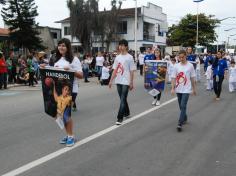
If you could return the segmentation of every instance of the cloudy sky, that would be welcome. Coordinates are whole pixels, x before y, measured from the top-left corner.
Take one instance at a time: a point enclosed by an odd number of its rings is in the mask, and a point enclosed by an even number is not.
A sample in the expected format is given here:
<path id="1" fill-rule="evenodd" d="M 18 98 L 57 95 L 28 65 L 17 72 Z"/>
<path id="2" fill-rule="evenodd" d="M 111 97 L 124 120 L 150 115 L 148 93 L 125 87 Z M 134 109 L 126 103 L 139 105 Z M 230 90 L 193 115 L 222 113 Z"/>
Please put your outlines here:
<path id="1" fill-rule="evenodd" d="M 66 0 L 35 0 L 35 2 L 38 6 L 38 10 L 39 16 L 35 19 L 40 25 L 45 26 L 60 27 L 60 24 L 53 23 L 63 19 L 69 16 L 69 12 L 66 4 Z M 169 24 L 178 23 L 179 20 L 188 13 L 196 14 L 197 9 L 197 5 L 191 0 L 137 0 L 139 6 L 146 6 L 148 2 L 155 4 L 163 8 L 163 12 L 167 14 Z M 236 6 L 236 0 L 223 0 L 225 1 L 217 0 L 205 0 L 199 4 L 199 12 L 207 14 L 215 15 L 219 19 L 223 19 L 223 18 L 236 16 L 235 10 Z M 236 28 L 236 18 L 232 19 L 224 20 L 220 26 L 217 30 L 219 34 L 219 41 L 221 42 L 227 40 L 227 36 L 236 34 L 236 29 L 234 29 L 228 32 L 223 31 L 232 28 Z M 121 8 L 129 8 L 135 6 L 135 0 L 124 0 Z M 104 8 L 109 9 L 110 7 L 110 0 L 99 0 L 99 8 L 102 9 Z M 231 44 L 236 37 L 236 36 L 230 38 Z M 0 19 L 0 27 L 3 27 L 3 23 Z"/>

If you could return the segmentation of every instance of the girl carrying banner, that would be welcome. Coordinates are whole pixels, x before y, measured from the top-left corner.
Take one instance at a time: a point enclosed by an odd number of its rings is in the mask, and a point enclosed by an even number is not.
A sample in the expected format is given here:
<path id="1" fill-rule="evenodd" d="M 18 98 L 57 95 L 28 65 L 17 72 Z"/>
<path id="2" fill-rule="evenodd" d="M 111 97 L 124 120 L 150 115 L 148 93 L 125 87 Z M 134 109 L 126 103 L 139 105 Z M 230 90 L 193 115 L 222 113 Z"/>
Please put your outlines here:
<path id="1" fill-rule="evenodd" d="M 54 67 L 68 71 L 74 71 L 74 78 L 72 92 L 72 96 L 60 97 L 57 94 L 54 88 L 54 97 L 56 102 L 58 103 L 62 103 L 62 105 L 61 106 L 57 105 L 57 116 L 61 114 L 67 104 L 69 105 L 69 103 L 71 99 L 72 107 L 75 102 L 75 99 L 77 95 L 78 91 L 78 78 L 81 79 L 83 78 L 83 74 L 81 65 L 80 61 L 77 57 L 73 57 L 70 40 L 63 38 L 58 43 L 58 47 L 57 45 L 55 60 Z M 71 113 L 68 113 L 67 112 L 68 116 L 65 120 L 63 116 L 64 125 L 66 133 L 66 136 L 62 139 L 60 141 L 61 144 L 65 144 L 69 147 L 74 145 L 75 143 L 75 139 L 73 131 L 73 121 L 71 117 Z M 63 86 L 63 91 L 68 91 L 69 87 L 67 86 Z M 45 64 L 39 66 L 44 67 L 45 67 Z"/>

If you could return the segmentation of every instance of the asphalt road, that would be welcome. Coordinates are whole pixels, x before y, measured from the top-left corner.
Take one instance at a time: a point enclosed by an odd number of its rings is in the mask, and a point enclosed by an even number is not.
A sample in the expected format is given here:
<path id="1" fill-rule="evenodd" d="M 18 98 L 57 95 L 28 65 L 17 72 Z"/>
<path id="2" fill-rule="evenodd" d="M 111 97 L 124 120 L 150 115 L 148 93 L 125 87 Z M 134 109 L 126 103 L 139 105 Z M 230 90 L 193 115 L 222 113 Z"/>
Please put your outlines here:
<path id="1" fill-rule="evenodd" d="M 75 135 L 78 139 L 78 143 L 105 129 L 114 128 L 104 134 L 67 151 L 65 146 L 59 144 L 59 139 L 64 136 L 64 132 L 59 129 L 54 121 L 43 112 L 43 102 L 40 87 L 30 88 L 16 87 L 6 91 L 0 91 L 0 175 L 8 173 L 12 176 L 14 170 L 29 163 L 59 150 L 65 150 L 59 156 L 48 160 L 30 169 L 26 169 L 21 175 L 34 176 L 134 176 L 206 176 L 236 176 L 236 144 L 235 140 L 236 130 L 236 93 L 228 93 L 227 81 L 224 81 L 222 97 L 219 102 L 215 102 L 213 92 L 205 91 L 204 81 L 198 84 L 198 95 L 190 98 L 188 106 L 189 123 L 184 127 L 183 132 L 177 133 L 176 128 L 179 112 L 177 101 L 171 102 L 155 110 L 148 112 L 154 106 L 151 106 L 152 98 L 143 89 L 142 78 L 137 75 L 135 83 L 135 90 L 129 94 L 128 100 L 132 116 L 130 122 L 119 127 L 114 127 L 119 101 L 115 86 L 110 90 L 106 87 L 98 85 L 95 81 L 87 84 L 81 83 L 78 100 L 79 111 L 73 113 Z M 174 98 L 169 93 L 164 93 L 161 100 L 162 104 Z M 138 114 L 146 112 L 143 116 Z"/>

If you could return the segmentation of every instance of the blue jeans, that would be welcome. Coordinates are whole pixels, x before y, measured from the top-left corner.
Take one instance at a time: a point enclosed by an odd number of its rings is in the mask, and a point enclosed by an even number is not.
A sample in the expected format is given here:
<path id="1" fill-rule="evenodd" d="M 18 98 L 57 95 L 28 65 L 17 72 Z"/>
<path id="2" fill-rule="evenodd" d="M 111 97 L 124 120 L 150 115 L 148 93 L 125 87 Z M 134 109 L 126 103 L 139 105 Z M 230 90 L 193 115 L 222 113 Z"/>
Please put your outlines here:
<path id="1" fill-rule="evenodd" d="M 123 120 L 124 115 L 125 116 L 127 116 L 131 113 L 130 112 L 127 100 L 129 90 L 129 86 L 127 85 L 125 85 L 117 84 L 117 89 L 120 99 L 120 105 L 117 117 L 118 120 Z"/>
<path id="2" fill-rule="evenodd" d="M 186 120 L 187 122 L 187 116 L 186 112 L 188 100 L 189 98 L 189 94 L 187 93 L 177 93 L 178 102 L 180 110 L 179 125 L 182 125 Z"/>
<path id="3" fill-rule="evenodd" d="M 102 66 L 96 66 L 97 76 L 98 76 L 98 80 L 100 80 L 102 72 Z"/>
<path id="4" fill-rule="evenodd" d="M 88 81 L 89 71 L 89 69 L 85 67 L 84 69 L 83 67 L 83 71 L 84 81 L 87 82 Z"/>

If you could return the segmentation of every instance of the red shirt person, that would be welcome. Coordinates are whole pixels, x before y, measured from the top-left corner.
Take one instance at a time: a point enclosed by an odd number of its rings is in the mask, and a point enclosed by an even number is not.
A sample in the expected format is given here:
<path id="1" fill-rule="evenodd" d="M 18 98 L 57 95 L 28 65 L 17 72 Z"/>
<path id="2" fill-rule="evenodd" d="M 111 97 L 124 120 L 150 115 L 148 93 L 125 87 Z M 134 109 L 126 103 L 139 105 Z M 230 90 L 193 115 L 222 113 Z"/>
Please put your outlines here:
<path id="1" fill-rule="evenodd" d="M 3 56 L 3 54 L 4 53 L 0 52 L 0 88 L 1 90 L 3 85 L 5 90 L 6 88 L 7 90 L 7 65 Z"/>

